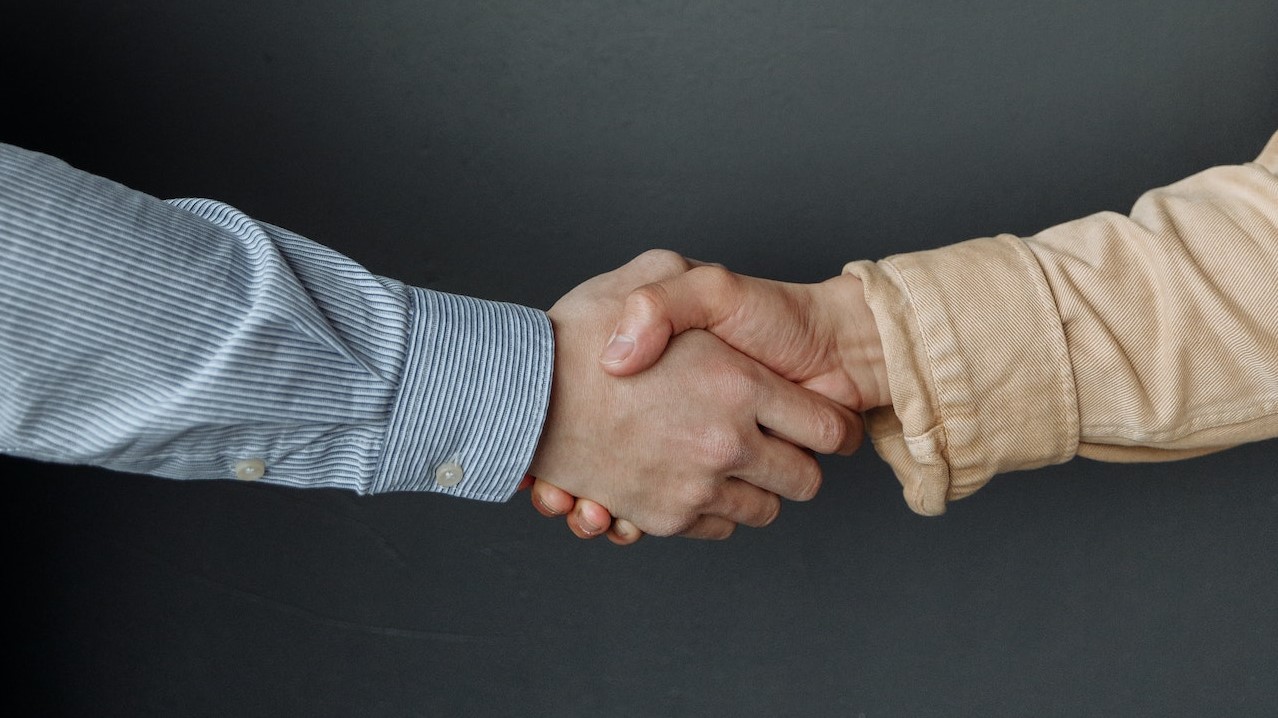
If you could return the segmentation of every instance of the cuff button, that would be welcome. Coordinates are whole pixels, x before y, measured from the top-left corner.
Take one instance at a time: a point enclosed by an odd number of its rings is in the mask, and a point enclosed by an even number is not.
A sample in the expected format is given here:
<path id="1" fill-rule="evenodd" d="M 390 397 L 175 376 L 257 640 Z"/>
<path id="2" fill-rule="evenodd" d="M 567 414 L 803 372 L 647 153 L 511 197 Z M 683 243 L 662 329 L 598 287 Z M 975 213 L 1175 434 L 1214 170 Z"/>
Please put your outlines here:
<path id="1" fill-rule="evenodd" d="M 256 480 L 260 478 L 264 475 L 266 468 L 264 461 L 260 459 L 245 459 L 237 462 L 234 466 L 234 472 L 237 479 L 248 481 Z"/>
<path id="2" fill-rule="evenodd" d="M 442 464 L 436 469 L 435 476 L 436 484 L 442 487 L 453 487 L 460 483 L 464 477 L 464 472 L 462 467 L 458 463 L 452 462 L 447 462 Z"/>

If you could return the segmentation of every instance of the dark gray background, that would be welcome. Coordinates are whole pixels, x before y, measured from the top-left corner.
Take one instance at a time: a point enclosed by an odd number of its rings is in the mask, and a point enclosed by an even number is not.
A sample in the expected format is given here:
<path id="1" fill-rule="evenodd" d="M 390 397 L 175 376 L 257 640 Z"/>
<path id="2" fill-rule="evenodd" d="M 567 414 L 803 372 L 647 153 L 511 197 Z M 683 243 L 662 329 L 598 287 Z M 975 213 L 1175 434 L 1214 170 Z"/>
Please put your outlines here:
<path id="1" fill-rule="evenodd" d="M 1126 211 L 1140 192 L 1215 164 L 1251 160 L 1278 125 L 1278 3 L 1257 1 L 936 2 L 511 0 L 180 3 L 142 0 L 11 7 L 0 22 L 1 139 L 45 151 L 158 196 L 211 196 L 348 253 L 376 271 L 435 288 L 546 307 L 576 283 L 657 245 L 772 278 L 814 282 L 838 272 L 842 263 L 1007 231 L 1025 233 L 1100 210 Z M 33 698 L 46 714 L 93 716 L 658 716 L 1255 715 L 1273 712 L 1278 696 L 1275 446 L 1268 443 L 1174 465 L 1116 466 L 1083 462 L 1000 479 L 938 520 L 911 516 L 888 469 L 871 452 L 826 462 L 827 484 L 817 501 L 787 506 L 776 525 L 716 544 L 647 540 L 629 549 L 579 541 L 519 500 L 495 506 L 419 494 L 373 497 L 230 483 L 185 483 L 5 460 L 9 656 L 20 663 L 9 698 Z"/>

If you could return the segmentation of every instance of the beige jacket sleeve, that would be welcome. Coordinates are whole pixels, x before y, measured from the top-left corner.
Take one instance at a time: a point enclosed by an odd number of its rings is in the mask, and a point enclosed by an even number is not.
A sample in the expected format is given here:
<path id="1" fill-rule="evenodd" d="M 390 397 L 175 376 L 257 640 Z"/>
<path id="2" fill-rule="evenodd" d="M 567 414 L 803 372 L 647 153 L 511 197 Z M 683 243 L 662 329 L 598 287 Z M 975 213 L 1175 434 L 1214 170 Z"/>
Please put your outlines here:
<path id="1" fill-rule="evenodd" d="M 1160 461 L 1199 455 L 1278 434 L 1278 137 L 1276 133 L 1255 163 L 1213 168 L 1140 197 L 1129 217 L 1106 212 L 1054 227 L 1027 239 L 1006 235 L 870 262 L 853 262 L 844 269 L 861 279 L 881 333 L 894 405 L 870 412 L 866 420 L 876 448 L 897 474 L 910 508 L 923 515 L 943 514 L 947 502 L 970 495 L 998 473 L 1064 462 L 1076 455 L 1108 461 Z"/>

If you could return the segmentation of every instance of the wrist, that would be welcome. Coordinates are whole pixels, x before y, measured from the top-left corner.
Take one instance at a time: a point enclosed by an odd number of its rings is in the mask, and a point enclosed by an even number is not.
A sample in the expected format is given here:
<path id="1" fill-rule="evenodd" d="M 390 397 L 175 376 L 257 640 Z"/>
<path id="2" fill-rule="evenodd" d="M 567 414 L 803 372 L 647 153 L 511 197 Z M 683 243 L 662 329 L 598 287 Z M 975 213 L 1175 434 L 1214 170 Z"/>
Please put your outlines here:
<path id="1" fill-rule="evenodd" d="M 860 388 L 862 404 L 858 409 L 863 411 L 892 404 L 887 368 L 880 334 L 875 317 L 866 300 L 862 281 L 853 274 L 842 274 L 819 284 L 829 295 L 825 304 L 833 314 L 828 319 L 835 328 L 839 356 L 845 373 Z"/>

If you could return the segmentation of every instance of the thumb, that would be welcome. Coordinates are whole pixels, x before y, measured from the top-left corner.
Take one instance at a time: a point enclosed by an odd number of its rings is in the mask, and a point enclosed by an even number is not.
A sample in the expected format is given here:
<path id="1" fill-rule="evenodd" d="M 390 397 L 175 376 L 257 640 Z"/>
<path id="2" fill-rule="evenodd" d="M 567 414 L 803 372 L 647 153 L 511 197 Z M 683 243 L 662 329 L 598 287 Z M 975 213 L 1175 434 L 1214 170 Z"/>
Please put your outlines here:
<path id="1" fill-rule="evenodd" d="M 600 361 L 607 373 L 617 376 L 626 376 L 638 373 L 652 366 L 660 358 L 672 336 L 693 328 L 710 330 L 731 315 L 738 304 L 735 298 L 740 292 L 738 276 L 718 265 L 703 265 L 675 277 L 639 287 L 629 294 L 612 337 L 600 356 Z"/>

